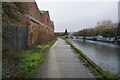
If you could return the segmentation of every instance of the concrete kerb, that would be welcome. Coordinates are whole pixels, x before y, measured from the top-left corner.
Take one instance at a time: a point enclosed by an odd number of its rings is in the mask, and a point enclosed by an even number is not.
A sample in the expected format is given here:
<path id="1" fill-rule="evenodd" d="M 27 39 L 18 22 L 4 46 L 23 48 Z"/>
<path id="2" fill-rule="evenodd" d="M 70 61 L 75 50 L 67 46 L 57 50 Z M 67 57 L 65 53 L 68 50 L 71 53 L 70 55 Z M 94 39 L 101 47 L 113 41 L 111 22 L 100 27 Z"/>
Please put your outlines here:
<path id="1" fill-rule="evenodd" d="M 71 44 L 72 49 L 73 49 L 84 58 L 87 62 L 99 72 L 103 77 L 105 79 L 109 78 L 106 71 L 105 71 L 95 63 L 84 54 L 84 53 L 74 46 L 73 45 L 72 43 L 65 39 L 64 39 L 70 46 Z"/>

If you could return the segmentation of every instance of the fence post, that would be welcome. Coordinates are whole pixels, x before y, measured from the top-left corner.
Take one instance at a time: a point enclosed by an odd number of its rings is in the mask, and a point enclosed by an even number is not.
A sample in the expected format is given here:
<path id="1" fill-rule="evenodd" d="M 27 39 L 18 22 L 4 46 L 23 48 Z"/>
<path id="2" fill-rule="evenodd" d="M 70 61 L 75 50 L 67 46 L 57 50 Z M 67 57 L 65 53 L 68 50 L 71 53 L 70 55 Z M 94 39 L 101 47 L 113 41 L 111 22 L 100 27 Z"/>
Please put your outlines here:
<path id="1" fill-rule="evenodd" d="M 16 36 L 17 39 L 17 52 L 19 47 L 18 38 L 18 21 L 17 23 L 17 29 L 16 27 L 17 31 L 16 29 L 17 37 Z"/>
<path id="2" fill-rule="evenodd" d="M 29 21 L 29 18 L 27 16 L 27 20 L 26 31 L 26 48 L 30 47 L 28 45 L 28 33 L 29 35 L 28 31 L 29 23 L 28 25 Z"/>

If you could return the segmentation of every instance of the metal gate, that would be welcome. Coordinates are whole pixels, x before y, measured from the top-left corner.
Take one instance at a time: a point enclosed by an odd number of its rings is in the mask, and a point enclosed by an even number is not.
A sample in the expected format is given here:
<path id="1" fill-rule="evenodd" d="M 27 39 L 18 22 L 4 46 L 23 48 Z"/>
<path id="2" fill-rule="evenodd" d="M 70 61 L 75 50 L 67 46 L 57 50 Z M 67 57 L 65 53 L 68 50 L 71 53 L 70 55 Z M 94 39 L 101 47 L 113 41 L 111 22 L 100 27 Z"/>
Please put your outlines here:
<path id="1" fill-rule="evenodd" d="M 27 27 L 19 27 L 18 29 L 18 26 L 12 25 L 6 25 L 2 26 L 2 33 L 3 31 L 2 36 L 3 50 L 11 50 L 9 49 L 16 50 L 22 50 L 27 48 Z"/>

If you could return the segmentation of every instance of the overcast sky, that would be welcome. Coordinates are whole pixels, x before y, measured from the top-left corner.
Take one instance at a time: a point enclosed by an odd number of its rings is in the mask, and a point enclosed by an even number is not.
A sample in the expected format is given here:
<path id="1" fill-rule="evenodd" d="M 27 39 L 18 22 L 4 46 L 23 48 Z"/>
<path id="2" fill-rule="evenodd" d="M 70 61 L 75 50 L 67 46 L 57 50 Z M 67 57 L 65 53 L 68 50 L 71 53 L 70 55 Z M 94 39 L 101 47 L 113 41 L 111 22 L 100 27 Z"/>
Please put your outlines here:
<path id="1" fill-rule="evenodd" d="M 81 0 L 77 1 L 78 0 L 62 1 L 57 1 L 59 2 L 52 0 L 54 1 L 48 1 L 46 0 L 43 2 L 39 0 L 36 0 L 38 6 L 40 10 L 48 10 L 50 14 L 51 20 L 55 21 L 54 22 L 55 28 L 55 32 L 62 32 L 66 29 L 68 29 L 69 32 L 73 32 L 76 31 L 86 28 L 96 27 L 95 26 L 98 21 L 105 20 L 111 20 L 113 22 L 118 22 L 118 0 L 99 0 L 96 2 L 93 0 L 89 0 L 89 2 L 86 0 L 85 1 Z"/>

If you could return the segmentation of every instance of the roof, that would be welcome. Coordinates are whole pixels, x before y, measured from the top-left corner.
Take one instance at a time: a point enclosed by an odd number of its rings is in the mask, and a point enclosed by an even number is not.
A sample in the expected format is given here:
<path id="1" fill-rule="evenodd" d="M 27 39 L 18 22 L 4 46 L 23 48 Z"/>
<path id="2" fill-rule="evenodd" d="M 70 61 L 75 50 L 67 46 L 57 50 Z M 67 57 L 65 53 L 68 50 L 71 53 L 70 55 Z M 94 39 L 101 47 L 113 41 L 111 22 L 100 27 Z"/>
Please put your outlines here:
<path id="1" fill-rule="evenodd" d="M 40 9 L 40 13 L 44 14 L 45 13 L 49 11 L 41 10 Z"/>

